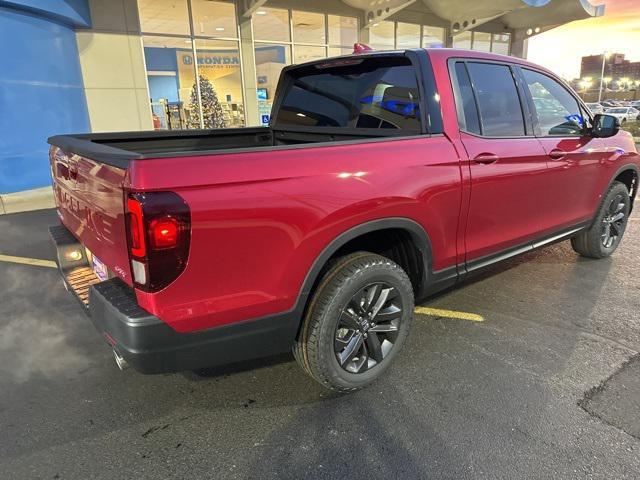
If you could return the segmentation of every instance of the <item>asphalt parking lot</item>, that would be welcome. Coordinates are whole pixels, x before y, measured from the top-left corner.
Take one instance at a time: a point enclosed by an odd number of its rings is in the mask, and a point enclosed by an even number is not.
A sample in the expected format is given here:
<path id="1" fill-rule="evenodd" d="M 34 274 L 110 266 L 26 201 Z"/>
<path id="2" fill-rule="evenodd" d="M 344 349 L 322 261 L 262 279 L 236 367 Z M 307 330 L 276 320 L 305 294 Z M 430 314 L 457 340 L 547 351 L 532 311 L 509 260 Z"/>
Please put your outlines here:
<path id="1" fill-rule="evenodd" d="M 418 314 L 406 348 L 384 378 L 363 391 L 345 397 L 329 394 L 304 375 L 290 356 L 197 372 L 146 377 L 132 370 L 118 371 L 109 349 L 65 289 L 55 268 L 0 261 L 0 478 L 100 479 L 127 478 L 470 478 L 573 478 L 640 479 L 640 219 L 636 211 L 620 248 L 611 259 L 596 261 L 579 258 L 565 242 L 509 262 L 456 289 L 432 299 L 424 306 L 472 313 L 484 317 L 483 322 Z M 46 227 L 58 220 L 52 210 L 0 216 L 0 255 L 52 260 Z"/>

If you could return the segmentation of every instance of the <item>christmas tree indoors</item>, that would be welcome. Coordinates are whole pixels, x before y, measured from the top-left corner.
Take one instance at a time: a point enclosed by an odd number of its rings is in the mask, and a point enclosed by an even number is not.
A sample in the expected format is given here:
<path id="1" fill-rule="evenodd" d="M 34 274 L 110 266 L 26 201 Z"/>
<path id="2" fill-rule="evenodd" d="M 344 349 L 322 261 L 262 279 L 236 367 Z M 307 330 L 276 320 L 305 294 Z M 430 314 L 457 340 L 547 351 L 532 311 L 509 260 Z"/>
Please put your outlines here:
<path id="1" fill-rule="evenodd" d="M 202 110 L 205 129 L 222 128 L 226 127 L 223 110 L 213 86 L 211 82 L 206 77 L 199 75 L 200 88 L 200 92 L 202 104 Z M 200 129 L 200 120 L 198 114 L 197 86 L 194 82 L 191 93 L 190 108 L 190 114 L 187 126 L 191 129 Z"/>

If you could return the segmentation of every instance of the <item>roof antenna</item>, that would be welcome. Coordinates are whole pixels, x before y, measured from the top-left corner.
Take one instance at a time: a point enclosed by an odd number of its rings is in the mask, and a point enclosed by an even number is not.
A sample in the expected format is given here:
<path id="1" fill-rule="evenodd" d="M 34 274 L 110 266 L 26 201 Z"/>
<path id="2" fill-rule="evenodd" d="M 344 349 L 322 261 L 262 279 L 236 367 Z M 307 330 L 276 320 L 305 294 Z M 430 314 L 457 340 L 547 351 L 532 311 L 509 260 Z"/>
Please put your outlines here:
<path id="1" fill-rule="evenodd" d="M 361 43 L 355 43 L 354 46 L 353 54 L 361 54 L 373 51 L 373 49 L 369 46 L 365 44 Z"/>

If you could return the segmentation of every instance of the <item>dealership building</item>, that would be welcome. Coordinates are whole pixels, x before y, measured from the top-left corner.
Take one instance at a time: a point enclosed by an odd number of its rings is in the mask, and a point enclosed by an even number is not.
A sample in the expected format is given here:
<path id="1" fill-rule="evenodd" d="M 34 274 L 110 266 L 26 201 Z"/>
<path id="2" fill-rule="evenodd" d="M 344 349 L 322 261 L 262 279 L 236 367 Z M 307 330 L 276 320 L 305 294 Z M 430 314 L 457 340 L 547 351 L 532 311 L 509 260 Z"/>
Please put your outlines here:
<path id="1" fill-rule="evenodd" d="M 604 14 L 604 7 L 581 0 L 253 0 L 222 1 L 191 0 L 0 0 L 0 50 L 3 60 L 0 81 L 0 195 L 46 186 L 50 183 L 46 138 L 52 134 L 135 130 L 234 127 L 268 124 L 274 92 L 281 69 L 289 64 L 351 53 L 357 41 L 379 50 L 425 47 L 458 47 L 526 57 L 528 38 L 568 22 Z"/>

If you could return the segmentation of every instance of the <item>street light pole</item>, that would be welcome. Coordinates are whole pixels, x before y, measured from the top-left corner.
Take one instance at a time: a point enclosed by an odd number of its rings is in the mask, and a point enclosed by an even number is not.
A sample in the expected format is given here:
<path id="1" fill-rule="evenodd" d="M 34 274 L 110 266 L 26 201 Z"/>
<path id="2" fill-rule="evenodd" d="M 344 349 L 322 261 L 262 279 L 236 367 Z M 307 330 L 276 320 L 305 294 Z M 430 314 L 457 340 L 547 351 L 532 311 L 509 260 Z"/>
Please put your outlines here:
<path id="1" fill-rule="evenodd" d="M 600 85 L 598 99 L 598 103 L 600 103 L 602 99 L 602 95 L 604 79 L 605 62 L 608 55 L 607 52 L 603 52 L 602 59 L 601 76 L 600 81 Z"/>

